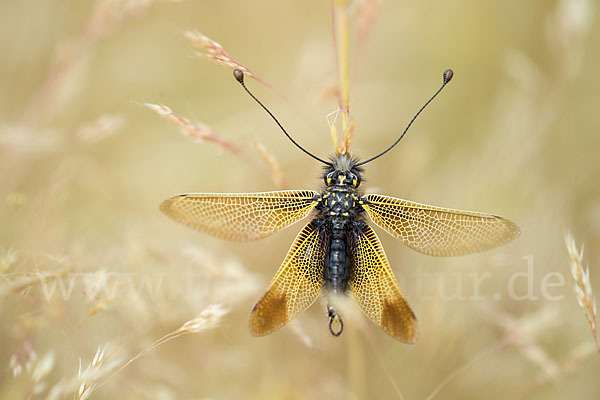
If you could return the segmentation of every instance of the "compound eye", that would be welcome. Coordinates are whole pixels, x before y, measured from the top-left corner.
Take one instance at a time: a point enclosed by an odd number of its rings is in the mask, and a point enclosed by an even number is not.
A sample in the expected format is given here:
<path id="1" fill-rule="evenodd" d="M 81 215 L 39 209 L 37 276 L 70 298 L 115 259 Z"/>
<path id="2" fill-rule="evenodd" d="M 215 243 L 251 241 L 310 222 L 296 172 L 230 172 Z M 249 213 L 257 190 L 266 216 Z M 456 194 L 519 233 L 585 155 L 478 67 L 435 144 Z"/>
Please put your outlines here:
<path id="1" fill-rule="evenodd" d="M 334 177 L 335 172 L 331 172 L 326 175 L 325 181 L 327 185 L 331 185 L 332 182 Z"/>
<path id="2" fill-rule="evenodd" d="M 348 177 L 351 182 L 353 187 L 357 187 L 359 183 L 358 177 L 354 174 L 350 173 L 349 175 L 348 173 Z"/>
<path id="3" fill-rule="evenodd" d="M 352 185 L 356 188 L 360 185 L 362 180 L 361 178 L 361 174 L 357 171 L 353 169 L 350 173 L 351 173 L 352 177 Z"/>

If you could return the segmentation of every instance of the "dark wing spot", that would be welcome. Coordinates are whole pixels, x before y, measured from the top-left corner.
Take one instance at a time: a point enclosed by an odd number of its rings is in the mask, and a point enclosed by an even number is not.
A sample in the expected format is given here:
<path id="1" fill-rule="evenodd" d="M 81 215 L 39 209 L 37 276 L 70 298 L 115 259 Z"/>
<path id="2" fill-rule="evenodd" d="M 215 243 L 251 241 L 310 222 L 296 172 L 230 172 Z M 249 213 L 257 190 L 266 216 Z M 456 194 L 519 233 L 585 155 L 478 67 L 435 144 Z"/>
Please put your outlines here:
<path id="1" fill-rule="evenodd" d="M 287 298 L 285 294 L 268 291 L 261 298 L 252 309 L 249 322 L 249 328 L 252 335 L 257 336 L 264 336 L 274 331 L 284 325 L 287 320 Z"/>
<path id="2" fill-rule="evenodd" d="M 399 302 L 390 302 L 389 300 L 385 300 L 383 304 L 381 325 L 386 332 L 392 336 L 406 343 L 415 343 L 418 337 L 418 332 L 416 316 L 405 301 L 398 298 Z"/>

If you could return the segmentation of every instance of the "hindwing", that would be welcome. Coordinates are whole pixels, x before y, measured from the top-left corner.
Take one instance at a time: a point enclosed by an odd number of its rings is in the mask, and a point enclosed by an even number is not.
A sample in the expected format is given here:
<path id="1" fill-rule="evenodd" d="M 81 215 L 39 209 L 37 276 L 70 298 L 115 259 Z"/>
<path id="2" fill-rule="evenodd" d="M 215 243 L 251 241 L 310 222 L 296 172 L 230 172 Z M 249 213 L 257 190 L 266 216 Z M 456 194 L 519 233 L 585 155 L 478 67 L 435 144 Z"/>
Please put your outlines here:
<path id="1" fill-rule="evenodd" d="M 324 276 L 325 256 L 327 252 L 328 240 L 326 230 L 312 220 L 297 236 L 288 253 L 286 258 L 271 282 L 267 290 L 252 309 L 249 320 L 249 330 L 253 336 L 262 336 L 268 334 L 280 328 L 305 310 L 318 298 L 324 283 Z"/>
<path id="2" fill-rule="evenodd" d="M 416 317 L 400 289 L 390 267 L 383 248 L 375 232 L 366 224 L 357 225 L 349 236 L 349 245 L 352 262 L 352 271 L 350 281 L 350 289 L 363 312 L 387 333 L 398 340 L 407 343 L 415 343 L 418 337 L 418 327 Z"/>

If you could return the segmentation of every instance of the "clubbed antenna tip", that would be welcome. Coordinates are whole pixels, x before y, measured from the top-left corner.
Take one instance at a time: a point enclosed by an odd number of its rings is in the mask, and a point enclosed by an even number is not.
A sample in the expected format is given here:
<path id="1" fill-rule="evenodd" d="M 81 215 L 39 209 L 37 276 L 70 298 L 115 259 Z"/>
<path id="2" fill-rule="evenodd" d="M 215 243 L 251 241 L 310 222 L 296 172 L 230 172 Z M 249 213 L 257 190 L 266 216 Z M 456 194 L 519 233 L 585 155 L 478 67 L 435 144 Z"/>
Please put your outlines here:
<path id="1" fill-rule="evenodd" d="M 443 74 L 443 83 L 446 84 L 449 82 L 450 82 L 453 77 L 454 73 L 452 69 L 446 69 Z"/>
<path id="2" fill-rule="evenodd" d="M 239 83 L 243 84 L 244 82 L 244 74 L 242 70 L 240 69 L 235 69 L 233 72 L 235 78 Z"/>

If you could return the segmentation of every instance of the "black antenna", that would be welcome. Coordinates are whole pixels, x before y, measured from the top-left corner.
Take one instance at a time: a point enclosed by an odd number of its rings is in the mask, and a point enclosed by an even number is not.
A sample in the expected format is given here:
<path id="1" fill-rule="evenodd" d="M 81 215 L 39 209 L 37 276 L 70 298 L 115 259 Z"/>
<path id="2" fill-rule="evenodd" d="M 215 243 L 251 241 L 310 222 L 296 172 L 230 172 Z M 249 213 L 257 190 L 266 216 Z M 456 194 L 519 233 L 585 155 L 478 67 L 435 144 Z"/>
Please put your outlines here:
<path id="1" fill-rule="evenodd" d="M 437 91 L 422 107 L 414 116 L 409 123 L 399 138 L 389 147 L 385 150 L 379 154 L 365 161 L 359 163 L 354 166 L 360 166 L 372 161 L 380 157 L 389 151 L 395 146 L 397 145 L 407 132 L 408 130 L 419 115 L 429 104 L 442 90 L 445 86 L 449 83 L 453 76 L 453 69 L 446 69 L 443 74 L 443 83 L 441 87 Z"/>
<path id="2" fill-rule="evenodd" d="M 265 105 L 254 96 L 246 86 L 244 82 L 244 75 L 243 71 L 239 69 L 235 69 L 233 72 L 235 78 L 252 98 L 266 111 L 277 124 L 290 141 L 301 150 L 305 153 L 318 161 L 327 165 L 332 166 L 332 164 L 314 155 L 305 149 L 301 146 L 289 135 L 285 129 L 277 119 L 268 109 Z"/>

